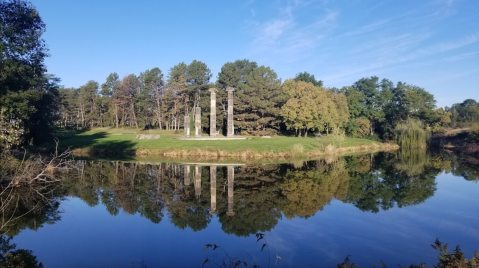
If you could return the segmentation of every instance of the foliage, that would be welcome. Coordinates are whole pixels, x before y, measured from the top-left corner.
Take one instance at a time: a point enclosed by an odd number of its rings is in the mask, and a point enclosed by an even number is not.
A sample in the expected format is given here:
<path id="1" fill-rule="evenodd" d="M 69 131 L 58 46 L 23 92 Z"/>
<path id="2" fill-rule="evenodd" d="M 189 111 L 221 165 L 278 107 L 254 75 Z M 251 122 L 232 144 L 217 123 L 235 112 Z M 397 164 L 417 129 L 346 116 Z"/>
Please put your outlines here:
<path id="1" fill-rule="evenodd" d="M 0 23 L 1 27 L 0 36 L 0 128 L 0 145 L 9 147 L 24 144 L 30 141 L 37 142 L 46 137 L 56 117 L 58 95 L 57 90 L 58 79 L 45 74 L 44 58 L 47 57 L 47 49 L 44 41 L 41 37 L 45 29 L 45 25 L 34 7 L 29 2 L 18 0 L 0 1 Z"/>
<path id="2" fill-rule="evenodd" d="M 218 76 L 218 84 L 220 88 L 224 90 L 228 87 L 232 87 L 235 89 L 234 96 L 234 120 L 235 127 L 238 127 L 240 131 L 245 131 L 248 133 L 255 133 L 270 128 L 278 130 L 280 121 L 279 114 L 280 108 L 286 100 L 284 93 L 280 90 L 281 82 L 276 73 L 269 67 L 261 66 L 257 66 L 256 62 L 250 62 L 247 60 L 239 60 L 232 63 L 227 63 L 223 66 L 221 71 Z M 226 107 L 225 102 L 222 107 Z"/>
<path id="3" fill-rule="evenodd" d="M 396 138 L 396 142 L 402 147 L 400 148 L 409 149 L 424 148 L 426 145 L 430 137 L 430 131 L 426 130 L 423 123 L 419 119 L 408 118 L 406 121 L 400 122 L 396 125 L 394 130 Z"/>
<path id="4" fill-rule="evenodd" d="M 321 80 L 316 80 L 314 76 L 315 75 L 309 74 L 309 73 L 305 71 L 306 72 L 301 72 L 296 75 L 294 79 L 297 82 L 302 81 L 308 83 L 312 83 L 314 86 L 321 87 L 323 86 L 323 81 Z"/>
<path id="5" fill-rule="evenodd" d="M 329 132 L 329 129 L 339 128 L 343 124 L 347 122 L 349 115 L 346 99 L 343 94 L 335 94 L 331 92 L 327 92 L 323 89 L 315 86 L 311 83 L 301 82 L 297 82 L 293 80 L 288 80 L 283 83 L 282 90 L 290 97 L 281 110 L 281 115 L 287 128 L 295 131 L 299 137 L 303 132 L 305 137 L 310 130 L 316 130 Z"/>
<path id="6" fill-rule="evenodd" d="M 460 123 L 464 123 L 479 122 L 479 104 L 476 100 L 472 99 L 466 99 L 461 103 L 457 103 L 452 105 L 448 110 L 451 114 L 451 122 L 454 127 Z"/>
<path id="7" fill-rule="evenodd" d="M 33 255 L 32 250 L 18 249 L 15 250 L 17 244 L 11 244 L 12 237 L 7 237 L 3 235 L 0 235 L 0 267 L 5 268 L 9 267 L 24 268 L 44 268 L 43 264 L 38 262 L 37 257 Z"/>
<path id="8" fill-rule="evenodd" d="M 205 267 L 205 265 L 216 267 L 252 267 L 260 267 L 248 253 L 249 258 L 251 259 L 250 266 L 247 265 L 250 260 L 246 260 L 243 258 L 233 257 L 228 254 L 223 248 L 215 244 L 206 244 L 204 250 L 212 249 L 212 251 L 216 251 L 219 248 L 222 252 L 219 254 L 211 254 L 203 261 L 202 267 Z M 269 246 L 263 233 L 256 233 L 256 241 L 257 243 L 261 241 L 262 243 L 260 251 L 262 252 L 265 248 L 267 249 L 268 259 L 267 267 L 271 267 L 271 255 L 270 251 Z M 281 259 L 281 257 L 276 254 L 276 260 L 273 266 L 276 266 Z"/>

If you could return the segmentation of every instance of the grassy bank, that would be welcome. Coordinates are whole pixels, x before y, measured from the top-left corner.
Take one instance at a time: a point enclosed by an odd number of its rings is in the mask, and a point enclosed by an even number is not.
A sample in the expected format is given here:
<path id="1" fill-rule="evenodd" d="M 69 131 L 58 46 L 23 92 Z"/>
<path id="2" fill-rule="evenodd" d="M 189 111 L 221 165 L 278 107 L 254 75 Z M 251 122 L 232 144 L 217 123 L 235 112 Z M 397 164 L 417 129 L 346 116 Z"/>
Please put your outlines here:
<path id="1" fill-rule="evenodd" d="M 100 128 L 79 133 L 60 131 L 56 135 L 59 140 L 59 149 L 72 149 L 76 155 L 84 156 L 121 155 L 135 156 L 141 158 L 149 158 L 157 156 L 172 158 L 208 158 L 231 157 L 256 159 L 261 158 L 312 158 L 324 155 L 339 154 L 359 152 L 368 152 L 397 149 L 396 145 L 378 143 L 367 139 L 349 138 L 339 138 L 331 136 L 311 137 L 306 138 L 300 137 L 293 137 L 277 136 L 269 138 L 253 137 L 246 140 L 180 140 L 174 138 L 183 136 L 169 131 L 138 131 L 131 129 Z M 138 134 L 151 135 L 159 134 L 161 138 L 152 140 L 136 138 Z M 44 145 L 43 150 L 54 150 L 54 142 Z"/>

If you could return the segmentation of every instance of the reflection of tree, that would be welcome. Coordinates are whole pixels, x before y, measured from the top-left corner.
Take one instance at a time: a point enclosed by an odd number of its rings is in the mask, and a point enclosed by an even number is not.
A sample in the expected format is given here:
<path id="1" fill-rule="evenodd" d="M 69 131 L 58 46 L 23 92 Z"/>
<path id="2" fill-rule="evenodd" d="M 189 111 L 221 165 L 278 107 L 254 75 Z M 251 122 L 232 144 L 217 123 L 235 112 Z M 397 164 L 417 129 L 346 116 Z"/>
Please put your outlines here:
<path id="1" fill-rule="evenodd" d="M 472 157 L 469 156 L 457 157 L 454 156 L 451 164 L 452 174 L 457 175 L 455 176 L 460 176 L 469 181 L 479 181 L 479 159 Z"/>
<path id="2" fill-rule="evenodd" d="M 331 162 L 323 161 L 309 161 L 297 169 L 292 165 L 252 165 L 235 167 L 233 209 L 235 215 L 228 215 L 228 191 L 227 168 L 219 166 L 216 170 L 216 211 L 223 229 L 227 233 L 243 236 L 271 230 L 280 220 L 283 212 L 287 218 L 310 216 L 323 209 L 333 198 L 351 203 L 362 210 L 375 212 L 392 208 L 415 205 L 423 202 L 434 194 L 436 187 L 435 177 L 443 170 L 473 180 L 479 177 L 477 163 L 448 154 L 426 155 L 422 152 L 416 156 L 410 153 L 368 155 L 357 157 L 352 156 Z M 210 213 L 211 208 L 210 167 L 198 167 L 202 180 L 195 180 L 193 165 L 189 176 L 186 168 L 182 165 L 167 163 L 158 164 L 82 161 L 72 162 L 71 168 L 58 173 L 62 177 L 62 181 L 36 187 L 13 187 L 8 200 L 2 197 L 0 201 L 3 213 L 1 232 L 14 235 L 26 228 L 36 229 L 46 223 L 52 223 L 60 219 L 58 210 L 61 198 L 65 196 L 79 197 L 92 207 L 102 203 L 110 214 L 116 215 L 122 210 L 127 213 L 140 215 L 158 224 L 167 212 L 170 221 L 179 228 L 190 228 L 195 231 L 205 229 L 213 217 Z"/>
<path id="3" fill-rule="evenodd" d="M 419 174 L 423 173 L 425 164 L 428 162 L 426 151 L 425 149 L 414 149 L 416 150 L 408 149 L 401 149 L 396 152 L 398 161 L 394 162 L 394 167 L 398 170 L 404 173 L 409 176 L 419 175 Z"/>
<path id="4" fill-rule="evenodd" d="M 0 197 L 0 233 L 14 236 L 18 234 L 21 230 L 26 229 L 36 230 L 46 224 L 52 224 L 61 219 L 59 209 L 60 203 L 64 194 L 61 189 L 53 185 L 29 185 L 31 186 L 12 187 L 5 189 Z"/>
<path id="5" fill-rule="evenodd" d="M 277 225 L 279 219 L 281 219 L 281 208 L 285 201 L 279 194 L 278 181 L 281 177 L 279 173 L 279 165 L 264 165 L 260 166 L 246 166 L 235 169 L 234 188 L 234 216 L 229 216 L 226 214 L 227 208 L 226 186 L 221 193 L 222 199 L 217 203 L 220 204 L 219 211 L 220 222 L 222 223 L 222 229 L 227 233 L 234 234 L 240 236 L 247 236 L 262 231 L 269 231 Z M 226 168 L 221 168 L 217 178 L 225 178 L 223 182 L 218 181 L 217 185 L 226 185 Z"/>
<path id="6" fill-rule="evenodd" d="M 349 183 L 349 175 L 346 169 L 344 160 L 339 160 L 330 164 L 323 161 L 316 161 L 313 166 L 305 170 L 296 170 L 288 172 L 285 177 L 285 181 L 280 186 L 283 195 L 285 195 L 289 202 L 283 209 L 286 217 L 291 218 L 295 216 L 305 217 L 313 215 L 319 210 L 322 210 L 325 205 L 329 204 L 332 198 L 342 200 L 346 197 Z"/>
<path id="7" fill-rule="evenodd" d="M 201 189 L 201 195 L 197 196 L 195 194 L 194 184 L 186 185 L 180 181 L 185 177 L 180 172 L 175 176 L 171 176 L 167 178 L 167 182 L 170 186 L 165 189 L 168 189 L 167 196 L 167 208 L 169 213 L 170 221 L 176 226 L 182 229 L 189 227 L 194 231 L 198 231 L 206 228 L 210 221 L 212 216 L 209 213 L 210 204 L 209 193 L 206 189 Z M 201 175 L 201 188 L 205 188 L 206 182 L 209 182 L 209 174 L 206 168 L 199 167 L 198 169 Z"/>
<path id="8" fill-rule="evenodd" d="M 20 249 L 16 249 L 16 244 L 10 244 L 11 237 L 5 237 L 4 235 L 0 235 L 0 267 L 5 267 L 28 268 L 42 268 L 44 267 L 42 263 L 38 263 L 36 256 L 34 256 L 31 250 Z"/>
<path id="9" fill-rule="evenodd" d="M 436 167 L 441 164 L 434 162 L 427 162 L 425 152 L 419 151 L 414 151 L 419 155 L 413 155 L 414 152 L 400 153 L 395 157 L 391 155 L 381 154 L 376 158 L 370 172 L 359 172 L 351 170 L 352 177 L 349 191 L 347 201 L 353 204 L 364 211 L 378 212 L 380 208 L 386 210 L 395 206 L 395 203 L 399 207 L 415 205 L 423 202 L 434 194 L 436 187 L 435 177 L 443 170 Z"/>

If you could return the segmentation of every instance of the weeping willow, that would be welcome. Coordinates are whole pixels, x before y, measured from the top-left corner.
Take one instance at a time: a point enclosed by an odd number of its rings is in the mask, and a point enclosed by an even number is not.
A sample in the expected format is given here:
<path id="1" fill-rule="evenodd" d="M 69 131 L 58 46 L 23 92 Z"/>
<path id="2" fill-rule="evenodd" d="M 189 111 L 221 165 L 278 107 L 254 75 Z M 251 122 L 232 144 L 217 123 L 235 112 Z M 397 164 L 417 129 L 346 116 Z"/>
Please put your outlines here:
<path id="1" fill-rule="evenodd" d="M 421 148 L 425 148 L 428 141 L 430 137 L 430 132 L 425 129 L 424 125 L 421 120 L 415 119 L 410 118 L 405 121 L 399 122 L 396 126 L 394 130 L 396 138 L 397 143 L 404 149 Z"/>
<path id="2" fill-rule="evenodd" d="M 424 166 L 427 164 L 428 160 L 426 150 L 418 149 L 420 150 L 412 150 L 407 148 L 405 149 L 401 149 L 396 152 L 396 162 L 393 166 L 398 170 L 403 172 L 409 176 L 414 176 L 422 174 L 424 170 Z"/>

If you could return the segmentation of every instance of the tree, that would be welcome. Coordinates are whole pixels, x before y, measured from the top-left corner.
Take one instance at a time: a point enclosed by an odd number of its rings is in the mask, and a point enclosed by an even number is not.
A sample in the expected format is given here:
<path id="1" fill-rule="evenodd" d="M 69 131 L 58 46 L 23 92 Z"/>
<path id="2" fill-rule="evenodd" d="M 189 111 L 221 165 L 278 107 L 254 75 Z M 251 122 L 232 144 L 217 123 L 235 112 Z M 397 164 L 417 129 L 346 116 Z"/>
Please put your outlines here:
<path id="1" fill-rule="evenodd" d="M 163 115 L 165 111 L 165 99 L 164 101 L 165 94 L 164 92 L 165 90 L 162 70 L 156 67 L 150 70 L 146 70 L 145 72 L 141 73 L 139 79 L 142 85 L 143 89 L 143 109 L 147 109 L 151 108 L 154 113 L 157 122 L 160 129 L 162 128 Z"/>
<path id="2" fill-rule="evenodd" d="M 78 106 L 81 119 L 81 124 L 83 128 L 88 126 L 92 127 L 95 119 L 95 107 L 96 109 L 95 102 L 99 86 L 97 82 L 91 80 L 84 85 L 85 86 L 80 87 L 79 91 Z"/>
<path id="3" fill-rule="evenodd" d="M 189 86 L 188 91 L 190 98 L 190 100 L 194 100 L 193 107 L 200 107 L 200 101 L 201 97 L 208 96 L 207 92 L 210 79 L 212 75 L 206 64 L 200 61 L 195 60 L 187 66 L 186 71 L 186 81 Z"/>
<path id="4" fill-rule="evenodd" d="M 22 144 L 28 141 L 38 141 L 41 137 L 45 137 L 53 123 L 56 113 L 56 105 L 52 105 L 57 101 L 57 85 L 58 79 L 45 75 L 46 69 L 44 65 L 44 59 L 47 55 L 47 49 L 44 41 L 41 37 L 45 29 L 45 25 L 33 5 L 27 2 L 19 0 L 9 0 L 0 2 L 0 86 L 0 143 L 8 147 Z"/>
<path id="5" fill-rule="evenodd" d="M 324 116 L 327 111 L 327 106 L 330 101 L 325 91 L 320 88 L 315 86 L 311 83 L 299 82 L 290 79 L 283 82 L 282 89 L 289 97 L 288 101 L 281 107 L 281 115 L 288 130 L 294 130 L 297 136 L 301 136 L 302 132 L 306 137 L 309 130 L 323 130 L 325 123 Z"/>
<path id="6" fill-rule="evenodd" d="M 114 97 L 116 97 L 119 91 L 120 83 L 118 74 L 115 72 L 111 73 L 110 73 L 105 82 L 101 86 L 102 90 L 100 91 L 101 95 L 109 100 L 110 108 L 112 111 L 114 115 L 114 124 L 118 129 L 119 119 L 119 105 L 118 101 L 113 101 Z"/>
<path id="7" fill-rule="evenodd" d="M 315 75 L 309 74 L 309 73 L 305 71 L 306 72 L 301 72 L 296 75 L 294 79 L 297 82 L 301 81 L 309 83 L 312 83 L 314 86 L 321 87 L 323 86 L 323 81 L 321 80 L 316 80 L 314 76 Z"/>
<path id="8" fill-rule="evenodd" d="M 330 128 L 339 128 L 349 120 L 349 112 L 346 97 L 342 94 L 336 94 L 330 91 L 326 92 L 324 89 L 315 86 L 311 83 L 307 83 L 302 81 L 298 82 L 290 79 L 286 81 L 282 86 L 283 91 L 289 96 L 288 101 L 281 107 L 281 115 L 288 130 L 294 130 L 299 137 L 303 132 L 306 137 L 309 130 L 315 130 L 321 131 L 325 130 L 328 134 Z"/>
<path id="9" fill-rule="evenodd" d="M 363 99 L 362 101 L 364 106 L 362 108 L 359 115 L 364 117 L 368 119 L 371 123 L 370 134 L 374 134 L 375 126 L 384 120 L 383 103 L 383 96 L 379 89 L 380 87 L 378 82 L 379 78 L 375 76 L 370 77 L 372 78 L 363 78 L 354 83 L 353 86 L 356 90 L 362 93 Z M 386 84 L 385 80 L 382 85 Z"/>
<path id="10" fill-rule="evenodd" d="M 458 123 L 477 122 L 479 121 L 479 103 L 477 102 L 473 99 L 466 99 L 461 103 L 457 103 L 452 105 L 450 109 L 450 111 L 452 115 L 452 122 L 454 125 Z"/>
<path id="11" fill-rule="evenodd" d="M 256 62 L 251 62 L 247 60 L 238 60 L 232 63 L 227 63 L 223 66 L 221 71 L 218 76 L 218 83 L 223 90 L 230 86 L 235 88 L 234 97 L 234 112 L 235 126 L 250 133 L 254 133 L 268 129 L 272 129 L 279 130 L 280 116 L 280 108 L 286 100 L 285 94 L 280 90 L 281 82 L 277 75 L 271 68 L 263 66 L 257 66 Z M 223 103 L 224 108 L 226 103 Z"/>

